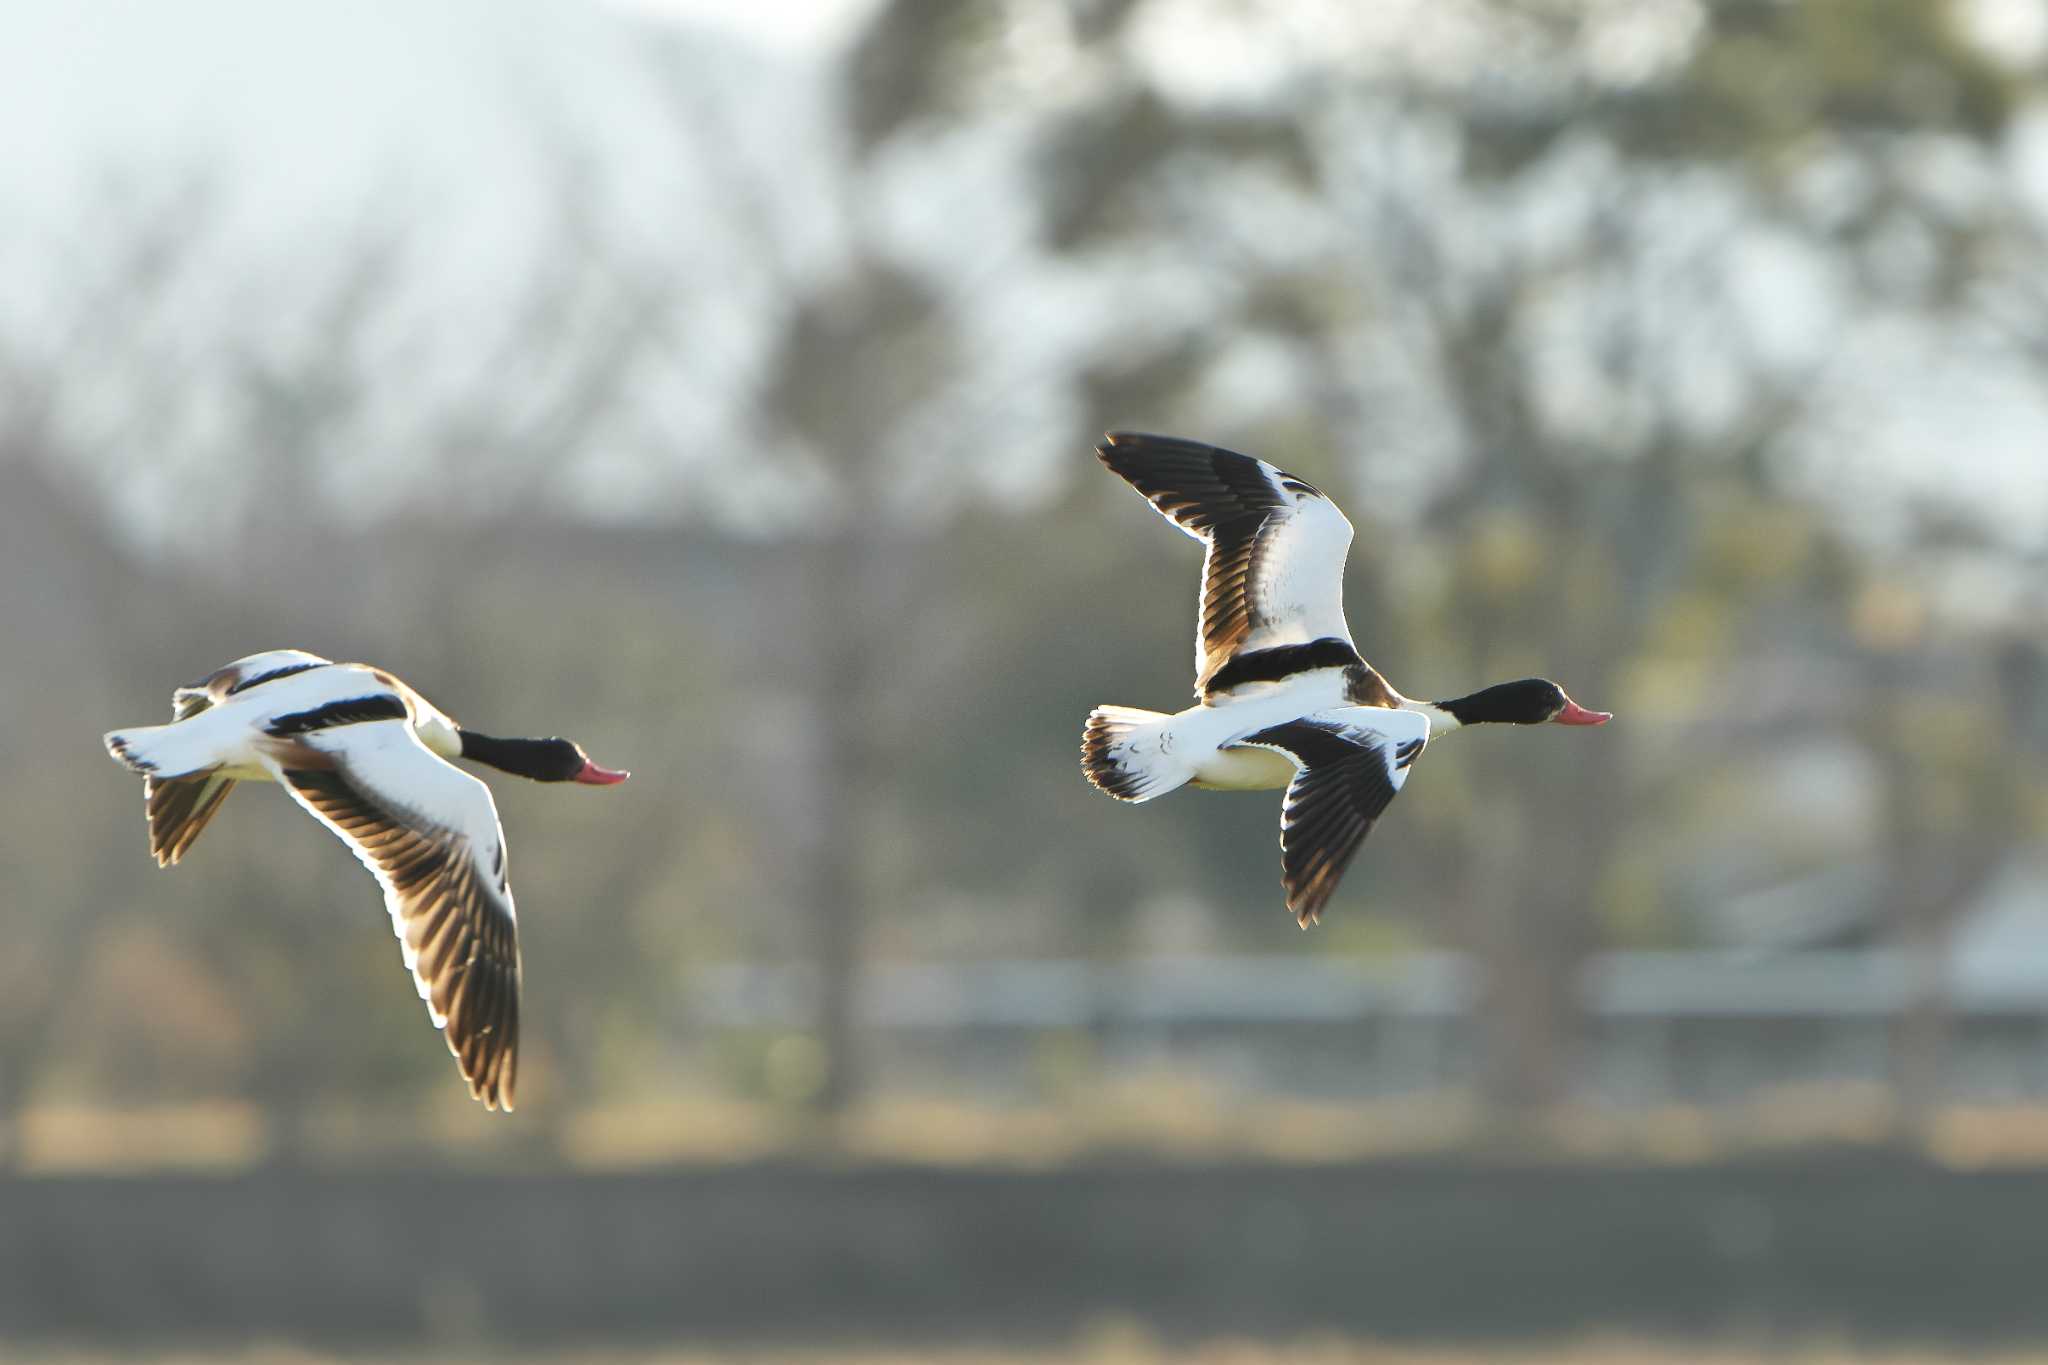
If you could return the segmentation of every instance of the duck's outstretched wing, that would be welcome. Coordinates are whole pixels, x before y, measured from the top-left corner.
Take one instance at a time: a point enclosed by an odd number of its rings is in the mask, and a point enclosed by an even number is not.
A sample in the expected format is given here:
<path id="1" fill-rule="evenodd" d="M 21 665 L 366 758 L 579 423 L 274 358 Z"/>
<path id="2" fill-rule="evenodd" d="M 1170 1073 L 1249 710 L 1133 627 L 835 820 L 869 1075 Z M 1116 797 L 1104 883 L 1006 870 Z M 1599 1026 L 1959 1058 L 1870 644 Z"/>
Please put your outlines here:
<path id="1" fill-rule="evenodd" d="M 1139 433 L 1112 432 L 1096 448 L 1102 462 L 1142 493 L 1163 516 L 1206 545 L 1196 652 L 1196 696 L 1213 704 L 1241 681 L 1270 681 L 1312 668 L 1361 663 L 1344 618 L 1341 580 L 1354 529 L 1340 509 L 1309 483 L 1250 456 L 1193 441 Z M 1287 651 L 1229 671 L 1233 660 L 1274 650 Z"/>
<path id="2" fill-rule="evenodd" d="M 1277 751 L 1293 759 L 1298 769 L 1284 797 L 1281 820 L 1283 880 L 1288 906 L 1304 928 L 1318 920 L 1352 858 L 1377 819 L 1405 783 L 1409 768 L 1428 743 L 1428 718 L 1412 711 L 1362 707 L 1326 711 L 1255 733 L 1238 743 Z"/>
<path id="3" fill-rule="evenodd" d="M 151 852 L 160 867 L 177 864 L 220 808 L 236 781 L 211 773 L 166 779 L 145 776 L 145 802 Z"/>
<path id="4" fill-rule="evenodd" d="M 266 751 L 281 782 L 294 799 L 343 840 L 377 879 L 417 988 L 477 1099 L 492 1109 L 512 1110 L 517 1070 L 520 958 L 503 834 L 489 788 L 426 749 L 403 714 L 376 719 L 377 709 L 363 704 L 353 714 L 372 718 L 351 720 L 340 712 L 329 727 L 274 735 Z"/>
<path id="5" fill-rule="evenodd" d="M 174 721 L 183 721 L 210 707 L 257 686 L 331 664 L 330 660 L 299 649 L 279 649 L 249 655 L 224 666 L 196 682 L 175 689 L 173 695 Z"/>

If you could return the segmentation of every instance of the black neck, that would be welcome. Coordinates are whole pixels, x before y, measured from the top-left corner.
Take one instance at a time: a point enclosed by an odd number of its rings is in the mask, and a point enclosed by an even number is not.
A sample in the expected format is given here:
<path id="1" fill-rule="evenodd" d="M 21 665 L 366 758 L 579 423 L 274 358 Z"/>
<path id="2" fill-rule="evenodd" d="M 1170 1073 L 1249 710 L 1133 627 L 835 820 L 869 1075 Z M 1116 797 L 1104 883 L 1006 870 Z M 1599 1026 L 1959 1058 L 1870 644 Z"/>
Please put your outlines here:
<path id="1" fill-rule="evenodd" d="M 1564 694 L 1555 684 L 1543 679 L 1532 678 L 1492 686 L 1460 698 L 1435 702 L 1435 706 L 1453 716 L 1463 725 L 1493 723 L 1536 724 L 1551 720 L 1564 705 Z"/>
<path id="2" fill-rule="evenodd" d="M 489 736 L 465 729 L 461 733 L 462 757 L 537 781 L 567 781 L 583 767 L 583 757 L 573 744 L 563 739 L 508 739 Z"/>

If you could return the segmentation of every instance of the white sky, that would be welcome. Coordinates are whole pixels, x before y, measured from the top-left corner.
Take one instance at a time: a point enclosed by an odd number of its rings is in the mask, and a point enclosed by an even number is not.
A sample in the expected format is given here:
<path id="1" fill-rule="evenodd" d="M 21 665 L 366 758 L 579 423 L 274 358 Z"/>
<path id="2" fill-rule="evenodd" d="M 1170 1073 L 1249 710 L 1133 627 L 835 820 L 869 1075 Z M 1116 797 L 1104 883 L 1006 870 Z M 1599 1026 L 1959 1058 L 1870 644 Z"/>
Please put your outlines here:
<path id="1" fill-rule="evenodd" d="M 677 163 L 669 116 L 638 81 L 620 78 L 642 55 L 653 20 L 708 53 L 706 76 L 743 86 L 748 119 L 766 120 L 775 92 L 805 87 L 804 69 L 839 44 L 874 0 L 361 0 L 345 5 L 282 0 L 9 0 L 0 6 L 0 289 L 3 308 L 90 243 L 95 188 L 111 171 L 166 183 L 182 169 L 208 166 L 231 187 L 238 229 L 267 244 L 311 244 L 353 229 L 367 212 L 397 209 L 433 243 L 437 287 L 492 294 L 532 248 L 552 186 L 540 146 L 545 130 L 564 130 L 573 144 L 600 147 L 626 221 L 662 233 L 694 198 L 690 167 Z M 1916 393 L 1890 393 L 1845 459 L 1858 478 L 1896 478 L 1981 507 L 2029 538 L 2048 536 L 2047 413 L 1971 357 L 1946 356 L 1914 368 Z M 2048 44 L 2048 6 L 2033 0 L 1972 0 L 1983 27 L 2016 51 Z M 2013 169 L 2048 201 L 2048 120 L 2035 119 Z M 1166 21 L 1181 9 L 1157 6 L 1147 22 L 1184 66 L 1218 46 Z M 1299 0 L 1303 14 L 1333 0 Z"/>
<path id="2" fill-rule="evenodd" d="M 872 7 L 873 0 L 600 0 L 618 10 L 660 20 L 673 20 L 710 27 L 724 27 L 755 42 L 794 53 L 807 54 L 835 46 Z"/>
<path id="3" fill-rule="evenodd" d="M 635 107 L 615 75 L 627 53 L 628 28 L 588 5 L 547 0 L 357 0 L 341 6 L 266 0 L 13 0 L 0 6 L 0 199 L 21 215 L 75 230 L 70 218 L 110 172 L 160 182 L 203 166 L 228 184 L 233 204 L 267 235 L 338 226 L 358 217 L 373 194 L 405 196 L 409 211 L 460 231 L 468 221 L 503 224 L 528 218 L 542 182 L 535 152 L 541 130 L 565 124 L 592 132 L 629 173 L 653 148 L 642 128 L 650 110 Z"/>

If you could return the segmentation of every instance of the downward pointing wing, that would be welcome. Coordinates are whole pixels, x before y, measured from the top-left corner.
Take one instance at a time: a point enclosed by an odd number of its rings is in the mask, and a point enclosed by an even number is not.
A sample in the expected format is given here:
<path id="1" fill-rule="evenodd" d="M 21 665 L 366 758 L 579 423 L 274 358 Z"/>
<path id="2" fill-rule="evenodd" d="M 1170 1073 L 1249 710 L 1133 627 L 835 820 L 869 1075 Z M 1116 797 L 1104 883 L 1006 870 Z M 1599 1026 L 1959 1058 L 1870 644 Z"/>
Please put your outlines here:
<path id="1" fill-rule="evenodd" d="M 293 798 L 343 840 L 377 879 L 401 944 L 404 960 L 474 1095 L 492 1109 L 512 1110 L 516 1085 L 520 964 L 515 911 L 507 877 L 503 835 L 489 788 L 426 750 L 406 719 L 348 724 L 276 740 L 271 758 L 279 777 Z"/>
<path id="2" fill-rule="evenodd" d="M 1282 807 L 1283 882 L 1289 907 L 1304 928 L 1318 921 L 1344 872 L 1381 813 L 1405 783 L 1409 768 L 1428 743 L 1428 718 L 1409 711 L 1364 707 L 1326 711 L 1259 732 L 1240 743 L 1284 753 L 1297 763 L 1297 773 L 1288 788 Z"/>

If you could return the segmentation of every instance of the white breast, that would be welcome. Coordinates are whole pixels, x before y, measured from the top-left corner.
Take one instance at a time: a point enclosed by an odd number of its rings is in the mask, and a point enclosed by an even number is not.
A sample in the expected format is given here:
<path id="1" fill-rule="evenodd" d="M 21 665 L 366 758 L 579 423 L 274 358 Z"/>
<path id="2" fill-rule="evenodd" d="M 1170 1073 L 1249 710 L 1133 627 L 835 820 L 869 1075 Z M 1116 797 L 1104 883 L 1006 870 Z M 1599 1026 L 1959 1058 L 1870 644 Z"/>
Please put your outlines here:
<path id="1" fill-rule="evenodd" d="M 1287 787 L 1297 770 L 1291 759 L 1268 748 L 1232 748 L 1242 737 L 1342 703 L 1343 679 L 1341 670 L 1330 669 L 1239 690 L 1223 706 L 1198 705 L 1175 715 L 1159 739 L 1167 752 L 1176 753 L 1194 767 L 1193 784 L 1199 787 L 1234 790 L 1267 790 Z"/>

